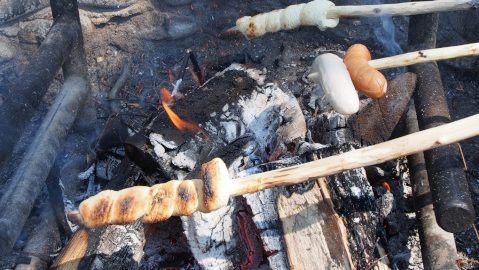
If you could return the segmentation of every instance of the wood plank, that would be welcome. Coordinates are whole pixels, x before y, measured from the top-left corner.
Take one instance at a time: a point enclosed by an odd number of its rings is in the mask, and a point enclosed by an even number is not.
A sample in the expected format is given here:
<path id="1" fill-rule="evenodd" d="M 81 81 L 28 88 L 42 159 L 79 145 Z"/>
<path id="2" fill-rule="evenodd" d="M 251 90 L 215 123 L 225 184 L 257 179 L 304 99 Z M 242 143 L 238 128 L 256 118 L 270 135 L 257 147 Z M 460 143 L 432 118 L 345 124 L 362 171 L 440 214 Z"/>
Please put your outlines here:
<path id="1" fill-rule="evenodd" d="M 352 262 L 347 240 L 346 229 L 341 219 L 334 210 L 324 177 L 317 182 L 312 189 L 302 194 L 294 193 L 288 198 L 282 194 L 278 197 L 277 206 L 283 229 L 290 269 L 355 269 Z"/>
<path id="2" fill-rule="evenodd" d="M 79 228 L 81 229 L 77 230 L 55 262 L 50 269 L 61 270 L 77 270 L 80 263 L 87 251 L 88 247 L 88 238 L 89 240 L 88 230 L 84 228 Z"/>

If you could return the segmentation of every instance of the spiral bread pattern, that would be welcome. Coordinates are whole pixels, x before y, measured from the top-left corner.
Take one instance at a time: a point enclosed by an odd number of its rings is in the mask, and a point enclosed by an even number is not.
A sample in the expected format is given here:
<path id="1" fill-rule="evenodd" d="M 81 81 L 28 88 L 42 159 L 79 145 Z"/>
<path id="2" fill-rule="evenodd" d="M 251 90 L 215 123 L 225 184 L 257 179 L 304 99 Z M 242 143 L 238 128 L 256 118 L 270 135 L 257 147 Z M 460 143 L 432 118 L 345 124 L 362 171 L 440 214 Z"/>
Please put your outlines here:
<path id="1" fill-rule="evenodd" d="M 259 14 L 252 17 L 248 16 L 243 17 L 237 20 L 236 26 L 239 31 L 249 39 L 261 36 L 269 32 L 276 32 L 282 30 L 288 30 L 296 28 L 302 25 L 309 26 L 316 26 L 320 29 L 323 30 L 336 27 L 339 22 L 338 18 L 331 19 L 327 17 L 327 13 L 330 7 L 334 6 L 334 3 L 326 0 L 316 0 L 311 2 L 295 5 L 291 5 L 284 9 L 275 10 L 270 12 Z"/>
<path id="2" fill-rule="evenodd" d="M 230 194 L 232 182 L 230 178 L 225 163 L 220 159 L 216 158 L 202 166 L 201 180 L 173 180 L 163 184 L 158 184 L 151 187 L 141 186 L 136 186 L 118 191 L 106 190 L 82 202 L 79 207 L 79 213 L 75 213 L 75 219 L 80 223 L 89 228 L 95 228 L 109 224 L 128 224 L 140 219 L 145 223 L 156 223 L 167 219 L 172 216 L 177 216 L 190 215 L 196 211 L 206 212 L 210 212 L 219 208 L 227 205 Z"/>

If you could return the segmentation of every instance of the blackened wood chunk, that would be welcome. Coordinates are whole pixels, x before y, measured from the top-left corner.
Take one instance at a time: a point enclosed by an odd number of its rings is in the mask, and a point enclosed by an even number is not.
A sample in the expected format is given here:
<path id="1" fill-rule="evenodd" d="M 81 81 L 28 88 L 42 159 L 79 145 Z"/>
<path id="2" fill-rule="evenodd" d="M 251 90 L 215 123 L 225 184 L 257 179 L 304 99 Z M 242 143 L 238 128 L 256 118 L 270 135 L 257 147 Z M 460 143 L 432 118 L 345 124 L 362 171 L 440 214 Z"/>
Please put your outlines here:
<path id="1" fill-rule="evenodd" d="M 350 247 L 354 264 L 360 269 L 364 269 L 370 263 L 375 259 L 374 252 L 376 244 L 377 234 L 379 223 L 379 211 L 377 207 L 372 188 L 369 183 L 364 169 L 360 168 L 347 171 L 328 177 L 328 185 L 330 190 L 332 201 L 338 214 L 346 221 L 345 224 L 348 230 Z M 337 148 L 327 148 L 320 150 L 321 156 L 324 157 L 335 155 L 350 151 L 356 147 L 351 144 L 347 143 Z"/>

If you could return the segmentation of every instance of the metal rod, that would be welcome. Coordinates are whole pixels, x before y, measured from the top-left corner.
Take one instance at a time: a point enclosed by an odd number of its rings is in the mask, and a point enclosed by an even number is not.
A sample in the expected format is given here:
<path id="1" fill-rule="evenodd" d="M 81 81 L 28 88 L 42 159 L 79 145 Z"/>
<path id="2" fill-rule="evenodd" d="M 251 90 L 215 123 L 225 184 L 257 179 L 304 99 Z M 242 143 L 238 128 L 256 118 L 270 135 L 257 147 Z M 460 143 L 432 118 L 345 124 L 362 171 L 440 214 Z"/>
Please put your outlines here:
<path id="1" fill-rule="evenodd" d="M 58 153 L 61 149 L 62 144 L 80 109 L 84 97 L 88 90 L 87 82 L 84 78 L 72 76 L 65 81 L 61 90 L 39 129 L 36 135 L 18 168 L 0 202 L 0 254 L 6 254 L 11 250 L 23 227 L 29 215 L 35 201 L 45 183 L 45 181 Z"/>
<path id="2" fill-rule="evenodd" d="M 10 155 L 16 142 L 48 88 L 64 61 L 70 53 L 75 43 L 80 37 L 78 26 L 72 25 L 70 18 L 67 16 L 60 16 L 56 21 L 26 68 L 19 78 L 13 82 L 11 86 L 3 94 L 4 101 L 0 107 L 0 136 L 2 139 L 2 144 L 0 144 L 0 164 L 2 164 Z"/>
<path id="3" fill-rule="evenodd" d="M 407 157 L 410 170 L 410 177 L 414 199 L 414 203 L 418 225 L 424 269 L 428 270 L 437 269 L 456 269 L 456 265 L 457 251 L 453 234 L 445 231 L 438 225 L 435 217 L 427 172 L 423 153 L 417 153 Z M 411 102 L 407 114 L 406 122 L 408 134 L 411 134 L 419 131 L 416 112 L 413 101 Z"/>
<path id="4" fill-rule="evenodd" d="M 438 223 L 443 229 L 449 232 L 459 232 L 469 229 L 474 220 L 475 216 L 470 193 L 459 153 L 456 144 L 430 150 L 424 152 L 431 192 L 433 197 L 434 209 Z M 435 62 L 414 65 L 410 67 L 411 71 L 417 74 L 417 84 L 414 98 L 420 130 L 441 126 L 451 121 L 450 116 L 438 66 Z M 438 14 L 411 16 L 409 24 L 409 50 L 413 51 L 434 48 L 436 44 L 436 35 L 438 23 Z"/>

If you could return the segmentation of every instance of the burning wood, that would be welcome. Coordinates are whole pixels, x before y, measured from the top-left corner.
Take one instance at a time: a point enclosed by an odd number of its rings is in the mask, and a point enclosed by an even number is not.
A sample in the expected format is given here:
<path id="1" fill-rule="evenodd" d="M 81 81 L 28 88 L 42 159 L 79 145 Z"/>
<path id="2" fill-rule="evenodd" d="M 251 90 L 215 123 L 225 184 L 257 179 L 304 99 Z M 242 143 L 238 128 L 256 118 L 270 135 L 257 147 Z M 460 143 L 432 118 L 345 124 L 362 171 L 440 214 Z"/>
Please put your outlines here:
<path id="1" fill-rule="evenodd" d="M 347 153 L 300 165 L 249 176 L 234 180 L 230 179 L 225 165 L 219 158 L 203 165 L 202 170 L 202 180 L 171 181 L 165 184 L 161 184 L 150 187 L 133 187 L 118 192 L 110 191 L 105 191 L 81 203 L 79 212 L 71 213 L 71 217 L 81 224 L 93 228 L 108 224 L 126 224 L 141 218 L 145 223 L 154 223 L 167 219 L 172 216 L 189 215 L 196 211 L 209 212 L 227 205 L 229 197 L 259 191 L 267 188 L 297 184 L 315 177 L 325 176 L 346 170 L 375 164 L 388 160 L 453 143 L 479 134 L 479 114 L 452 123 L 422 131 L 383 143 Z"/>
<path id="2" fill-rule="evenodd" d="M 188 121 L 182 119 L 168 106 L 171 105 L 173 101 L 173 97 L 169 91 L 165 88 L 161 88 L 160 92 L 161 96 L 161 101 L 162 105 L 171 121 L 175 126 L 177 128 L 182 131 L 189 131 L 202 134 L 202 135 L 206 140 L 208 137 L 206 133 L 198 124 Z"/>

